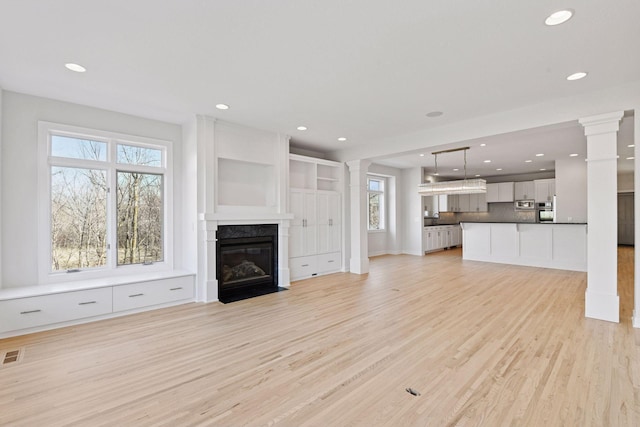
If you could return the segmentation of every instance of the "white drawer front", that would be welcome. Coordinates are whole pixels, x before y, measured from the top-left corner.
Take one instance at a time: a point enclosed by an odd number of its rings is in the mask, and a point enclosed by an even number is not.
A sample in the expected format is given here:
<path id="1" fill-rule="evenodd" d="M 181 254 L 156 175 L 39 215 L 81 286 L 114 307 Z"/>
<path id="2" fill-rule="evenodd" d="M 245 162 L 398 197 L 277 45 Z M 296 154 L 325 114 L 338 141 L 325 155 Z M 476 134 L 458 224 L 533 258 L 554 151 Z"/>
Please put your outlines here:
<path id="1" fill-rule="evenodd" d="M 340 270 L 341 266 L 341 252 L 335 252 L 326 254 L 318 255 L 318 272 L 321 273 L 336 271 Z"/>
<path id="2" fill-rule="evenodd" d="M 4 332 L 51 324 L 105 314 L 112 313 L 112 287 L 70 292 L 9 300 L 0 301 L 0 332 Z"/>
<path id="3" fill-rule="evenodd" d="M 299 257 L 290 259 L 290 275 L 293 280 L 300 278 L 309 277 L 317 273 L 317 261 L 316 256 L 310 256 L 306 257 Z"/>
<path id="4" fill-rule="evenodd" d="M 193 276 L 175 278 L 132 284 L 116 286 L 113 287 L 113 311 L 123 311 L 143 307 L 167 303 L 180 300 L 193 299 L 194 291 Z"/>

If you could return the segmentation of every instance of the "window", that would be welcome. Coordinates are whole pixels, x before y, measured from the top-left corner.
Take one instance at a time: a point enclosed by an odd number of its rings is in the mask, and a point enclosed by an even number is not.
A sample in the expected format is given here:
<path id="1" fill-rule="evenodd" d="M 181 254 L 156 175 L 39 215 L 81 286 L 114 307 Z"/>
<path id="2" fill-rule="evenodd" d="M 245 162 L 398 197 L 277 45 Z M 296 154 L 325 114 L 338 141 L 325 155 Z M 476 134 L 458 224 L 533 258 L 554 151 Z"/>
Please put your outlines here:
<path id="1" fill-rule="evenodd" d="M 171 268 L 169 239 L 171 224 L 169 218 L 171 194 L 170 143 L 166 142 L 47 123 L 40 123 L 40 162 L 39 183 L 42 200 L 48 201 L 40 212 L 41 249 L 38 255 L 42 282 L 71 279 L 67 273 L 81 272 L 85 275 L 102 276 L 122 270 L 149 269 Z"/>
<path id="2" fill-rule="evenodd" d="M 383 178 L 367 178 L 367 188 L 368 230 L 385 230 L 384 213 L 384 188 L 385 182 Z"/>

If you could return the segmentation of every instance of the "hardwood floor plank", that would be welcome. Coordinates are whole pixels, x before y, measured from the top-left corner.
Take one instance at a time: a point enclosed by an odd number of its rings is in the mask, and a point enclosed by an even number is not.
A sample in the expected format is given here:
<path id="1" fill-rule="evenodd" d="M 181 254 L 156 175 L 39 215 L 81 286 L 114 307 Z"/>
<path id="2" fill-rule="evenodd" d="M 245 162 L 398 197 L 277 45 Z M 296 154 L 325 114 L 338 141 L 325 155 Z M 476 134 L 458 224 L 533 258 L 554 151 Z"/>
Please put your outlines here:
<path id="1" fill-rule="evenodd" d="M 640 334 L 630 324 L 633 300 L 633 248 L 620 248 L 619 289 L 621 304 L 621 324 L 584 319 L 585 273 L 463 261 L 459 251 L 446 251 L 423 256 L 385 256 L 373 258 L 369 275 L 335 274 L 294 283 L 289 291 L 229 304 L 190 304 L 0 341 L 0 350 L 25 347 L 21 363 L 0 368 L 0 425 L 110 425 L 224 425 L 318 426 L 335 425 L 397 426 L 402 425 L 533 425 L 640 425 Z M 421 393 L 415 397 L 405 390 L 409 387 Z"/>

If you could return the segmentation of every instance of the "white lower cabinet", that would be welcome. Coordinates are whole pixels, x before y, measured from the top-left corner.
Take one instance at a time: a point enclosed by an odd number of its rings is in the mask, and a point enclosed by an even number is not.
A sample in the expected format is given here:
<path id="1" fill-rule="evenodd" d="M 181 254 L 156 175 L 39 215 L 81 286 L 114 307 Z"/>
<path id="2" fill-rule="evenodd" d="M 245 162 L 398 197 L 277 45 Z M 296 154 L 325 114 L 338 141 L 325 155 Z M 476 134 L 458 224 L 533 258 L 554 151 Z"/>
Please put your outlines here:
<path id="1" fill-rule="evenodd" d="M 0 332 L 5 332 L 41 326 L 106 314 L 112 313 L 112 287 L 102 288 L 14 299 L 0 301 Z"/>
<path id="2" fill-rule="evenodd" d="M 291 280 L 298 280 L 324 274 L 340 271 L 341 267 L 341 252 L 333 252 L 331 253 L 321 254 L 302 257 L 290 258 L 290 272 Z"/>
<path id="3" fill-rule="evenodd" d="M 433 226 L 425 227 L 423 231 L 423 252 L 428 252 L 461 245 L 461 230 L 459 225 L 446 225 L 444 226 Z"/>
<path id="4" fill-rule="evenodd" d="M 180 278 L 168 279 L 139 283 L 116 286 L 113 287 L 113 311 L 123 311 L 150 306 L 169 303 L 175 301 L 193 298 L 193 281 L 191 277 L 182 277 Z"/>
<path id="5" fill-rule="evenodd" d="M 38 295 L 37 292 L 43 292 L 36 286 L 18 296 L 10 297 L 4 296 L 0 291 L 0 338 L 63 326 L 64 322 L 91 321 L 91 317 L 104 316 L 114 317 L 121 312 L 164 304 L 193 301 L 194 295 L 194 275 L 164 278 L 143 282 L 97 287 L 89 289 L 74 290 Z"/>

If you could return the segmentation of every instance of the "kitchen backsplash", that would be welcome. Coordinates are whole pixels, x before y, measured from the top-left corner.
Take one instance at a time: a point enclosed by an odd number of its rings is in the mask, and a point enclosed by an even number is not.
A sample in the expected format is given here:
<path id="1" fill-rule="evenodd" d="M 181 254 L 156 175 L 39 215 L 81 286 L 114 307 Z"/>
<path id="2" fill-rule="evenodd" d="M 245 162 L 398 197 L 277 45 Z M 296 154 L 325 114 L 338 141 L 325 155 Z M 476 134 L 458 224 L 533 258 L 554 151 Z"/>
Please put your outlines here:
<path id="1" fill-rule="evenodd" d="M 514 211 L 514 202 L 506 203 L 488 203 L 489 212 L 469 212 L 461 213 L 441 212 L 439 220 L 433 220 L 425 219 L 425 225 L 445 224 L 458 223 L 464 221 L 485 222 L 527 222 L 536 223 L 536 217 L 535 210 L 525 211 Z"/>

